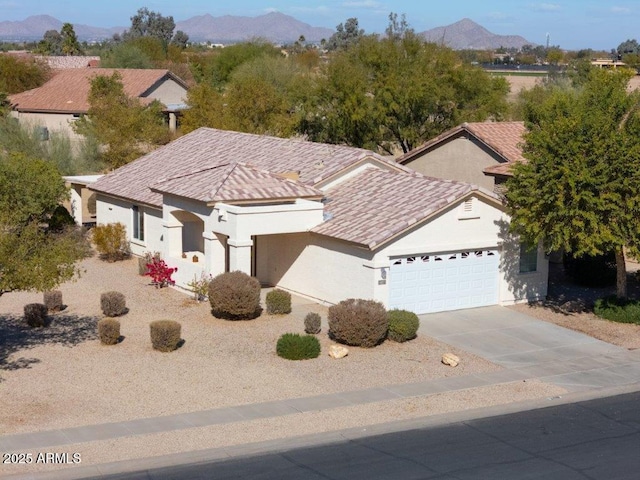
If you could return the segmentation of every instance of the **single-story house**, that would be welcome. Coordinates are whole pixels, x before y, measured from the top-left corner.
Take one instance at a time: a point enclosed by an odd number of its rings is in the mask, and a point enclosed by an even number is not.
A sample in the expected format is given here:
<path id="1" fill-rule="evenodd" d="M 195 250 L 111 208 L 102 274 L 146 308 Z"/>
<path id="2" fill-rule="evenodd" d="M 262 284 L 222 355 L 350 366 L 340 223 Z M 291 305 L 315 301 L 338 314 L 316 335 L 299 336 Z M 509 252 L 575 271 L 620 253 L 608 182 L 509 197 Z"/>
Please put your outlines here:
<path id="1" fill-rule="evenodd" d="M 159 101 L 163 104 L 169 127 L 173 132 L 177 127 L 177 116 L 186 106 L 187 84 L 167 69 L 119 69 L 97 68 L 68 68 L 53 70 L 52 77 L 40 87 L 8 96 L 12 109 L 11 115 L 20 121 L 36 126 L 43 127 L 43 138 L 47 138 L 47 131 L 63 131 L 74 139 L 76 135 L 71 125 L 75 120 L 88 112 L 90 106 L 88 99 L 92 79 L 98 76 L 110 76 L 117 71 L 121 77 L 125 93 L 144 102 Z"/>
<path id="2" fill-rule="evenodd" d="M 506 305 L 545 297 L 547 288 L 548 262 L 542 250 L 527 251 L 507 231 L 509 220 L 499 196 L 487 189 L 467 183 L 430 178 L 368 150 L 205 128 L 198 129 L 98 179 L 88 187 L 96 193 L 97 224 L 120 222 L 126 226 L 134 254 L 159 251 L 169 266 L 179 268 L 173 279 L 183 287 L 203 273 L 213 275 L 238 269 L 256 277 L 265 285 L 272 285 L 329 304 L 348 298 L 376 299 L 389 308 L 401 308 L 423 313 L 495 304 Z"/>
<path id="3" fill-rule="evenodd" d="M 425 175 L 433 177 L 472 183 L 499 193 L 503 191 L 505 182 L 509 178 L 514 163 L 524 161 L 522 154 L 522 144 L 525 127 L 523 122 L 477 122 L 462 124 L 441 134 L 415 149 L 397 158 L 397 162 Z"/>

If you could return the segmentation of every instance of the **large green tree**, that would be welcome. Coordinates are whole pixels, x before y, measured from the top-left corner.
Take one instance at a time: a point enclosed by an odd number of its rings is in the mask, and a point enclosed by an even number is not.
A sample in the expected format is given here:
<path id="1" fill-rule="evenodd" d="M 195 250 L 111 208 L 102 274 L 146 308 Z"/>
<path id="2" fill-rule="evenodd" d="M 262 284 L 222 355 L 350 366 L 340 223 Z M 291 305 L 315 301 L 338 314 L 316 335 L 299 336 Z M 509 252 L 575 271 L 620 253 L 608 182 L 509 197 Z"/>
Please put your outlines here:
<path id="1" fill-rule="evenodd" d="M 141 156 L 148 151 L 170 141 L 169 132 L 164 120 L 161 104 L 155 101 L 147 105 L 143 104 L 139 99 L 130 97 L 125 93 L 121 78 L 117 71 L 111 76 L 97 76 L 92 80 L 88 99 L 90 106 L 87 115 L 75 122 L 74 127 L 75 131 L 90 138 L 94 138 L 104 147 L 103 160 L 111 168 L 117 168 Z"/>
<path id="2" fill-rule="evenodd" d="M 8 94 L 18 93 L 41 86 L 50 77 L 50 68 L 43 62 L 31 59 L 23 58 L 8 54 L 0 53 L 0 92 L 4 92 Z"/>
<path id="3" fill-rule="evenodd" d="M 511 229 L 532 246 L 541 242 L 547 251 L 564 249 L 575 256 L 592 255 L 615 252 L 617 268 L 617 296 L 622 298 L 626 297 L 625 251 L 634 256 L 639 254 L 640 236 L 640 93 L 626 91 L 631 72 L 594 70 L 590 74 L 587 82 L 577 89 L 555 89 L 534 108 L 525 110 L 528 132 L 525 136 L 524 155 L 528 161 L 515 166 L 513 178 L 507 183 L 506 198 L 512 216 Z"/>
<path id="4" fill-rule="evenodd" d="M 41 291 L 53 288 L 62 282 L 70 279 L 79 272 L 75 263 L 87 253 L 86 242 L 76 229 L 70 229 L 60 231 L 47 228 L 55 209 L 67 194 L 64 182 L 57 170 L 50 162 L 0 150 L 0 294 L 14 290 L 36 290 Z"/>
<path id="5" fill-rule="evenodd" d="M 333 54 L 320 81 L 316 98 L 307 108 L 303 133 L 316 140 L 384 150 L 392 154 L 398 148 L 406 152 L 444 131 L 464 121 L 475 121 L 501 117 L 507 110 L 506 97 L 508 86 L 504 79 L 491 77 L 479 68 L 463 63 L 456 53 L 446 47 L 426 42 L 409 27 L 404 19 L 392 14 L 385 38 L 374 35 L 361 36 L 355 43 Z"/>

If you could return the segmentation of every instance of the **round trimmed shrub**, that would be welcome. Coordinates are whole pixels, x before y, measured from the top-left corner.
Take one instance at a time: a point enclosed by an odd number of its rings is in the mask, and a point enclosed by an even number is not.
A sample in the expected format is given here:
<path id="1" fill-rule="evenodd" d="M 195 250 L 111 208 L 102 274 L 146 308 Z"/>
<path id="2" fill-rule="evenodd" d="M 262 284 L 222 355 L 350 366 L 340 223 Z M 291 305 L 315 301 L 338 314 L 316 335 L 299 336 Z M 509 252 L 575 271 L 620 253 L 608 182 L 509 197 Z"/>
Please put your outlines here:
<path id="1" fill-rule="evenodd" d="M 54 290 L 52 291 L 45 291 L 43 294 L 43 303 L 47 308 L 49 312 L 58 312 L 63 310 L 62 296 L 62 292 L 58 290 Z"/>
<path id="2" fill-rule="evenodd" d="M 260 283 L 257 279 L 246 274 L 240 271 L 234 271 L 221 274 L 213 278 L 209 285 L 208 292 L 208 296 L 214 316 L 230 320 L 243 320 L 256 318 L 261 314 L 260 301 Z"/>
<path id="3" fill-rule="evenodd" d="M 159 320 L 150 323 L 150 333 L 152 345 L 154 349 L 163 352 L 170 352 L 177 349 L 181 339 L 181 324 L 175 321 L 169 320 Z"/>
<path id="4" fill-rule="evenodd" d="M 289 292 L 279 289 L 275 289 L 267 293 L 266 298 L 266 305 L 268 314 L 287 314 L 291 313 L 291 295 Z"/>
<path id="5" fill-rule="evenodd" d="M 306 334 L 316 334 L 320 333 L 321 329 L 321 317 L 318 313 L 312 312 L 308 312 L 304 319 L 304 324 Z"/>
<path id="6" fill-rule="evenodd" d="M 101 294 L 101 308 L 104 315 L 108 317 L 115 317 L 123 315 L 127 312 L 125 296 L 121 293 L 116 291 L 110 291 Z"/>
<path id="7" fill-rule="evenodd" d="M 316 358 L 320 355 L 321 348 L 318 339 L 312 335 L 302 335 L 294 333 L 285 333 L 278 339 L 276 347 L 277 355 L 283 358 L 291 360 L 300 360 Z"/>
<path id="8" fill-rule="evenodd" d="M 117 344 L 120 337 L 120 323 L 117 319 L 111 318 L 105 318 L 98 321 L 98 330 L 99 338 L 102 344 L 107 345 L 113 345 Z"/>
<path id="9" fill-rule="evenodd" d="M 387 312 L 382 304 L 373 300 L 355 299 L 348 299 L 328 308 L 329 337 L 336 341 L 348 345 L 370 348 L 382 343 L 387 334 L 388 326 Z"/>
<path id="10" fill-rule="evenodd" d="M 417 331 L 419 327 L 419 318 L 415 313 L 405 310 L 394 309 L 388 312 L 389 327 L 388 328 L 387 338 L 396 342 L 405 342 L 414 339 L 417 335 Z"/>
<path id="11" fill-rule="evenodd" d="M 32 303 L 24 305 L 24 316 L 26 321 L 29 326 L 33 328 L 38 327 L 42 327 L 46 326 L 47 320 L 47 315 L 48 311 L 46 305 L 39 303 Z"/>

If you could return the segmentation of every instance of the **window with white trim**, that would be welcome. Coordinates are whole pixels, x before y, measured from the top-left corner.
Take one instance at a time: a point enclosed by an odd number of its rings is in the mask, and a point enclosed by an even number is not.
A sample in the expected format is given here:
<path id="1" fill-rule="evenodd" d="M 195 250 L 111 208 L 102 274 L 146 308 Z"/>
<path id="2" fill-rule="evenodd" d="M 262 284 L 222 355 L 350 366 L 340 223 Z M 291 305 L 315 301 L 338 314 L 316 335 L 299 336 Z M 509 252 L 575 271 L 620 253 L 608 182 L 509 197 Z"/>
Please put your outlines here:
<path id="1" fill-rule="evenodd" d="M 532 246 L 527 243 L 520 243 L 520 249 L 519 272 L 524 273 L 537 272 L 537 260 L 538 254 L 536 246 Z"/>
<path id="2" fill-rule="evenodd" d="M 135 205 L 132 206 L 133 234 L 133 239 L 141 241 L 144 241 L 144 211 L 140 206 Z"/>

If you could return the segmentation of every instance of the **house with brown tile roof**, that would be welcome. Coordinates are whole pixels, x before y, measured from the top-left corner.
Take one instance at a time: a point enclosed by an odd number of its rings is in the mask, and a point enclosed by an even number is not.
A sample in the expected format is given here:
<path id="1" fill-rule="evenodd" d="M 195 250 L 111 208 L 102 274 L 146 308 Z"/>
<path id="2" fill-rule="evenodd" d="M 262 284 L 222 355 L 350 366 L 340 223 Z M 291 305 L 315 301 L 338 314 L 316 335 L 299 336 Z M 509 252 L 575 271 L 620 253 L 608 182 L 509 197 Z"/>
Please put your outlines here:
<path id="1" fill-rule="evenodd" d="M 523 122 L 479 122 L 475 123 L 466 123 L 447 131 L 397 159 L 399 163 L 428 176 L 473 183 L 494 191 L 501 191 L 501 186 L 511 175 L 511 168 L 515 162 L 526 161 L 522 155 L 522 144 L 525 127 Z"/>
<path id="2" fill-rule="evenodd" d="M 71 126 L 74 121 L 89 110 L 88 98 L 92 79 L 98 76 L 110 76 L 117 71 L 121 77 L 125 93 L 144 102 L 160 101 L 164 107 L 169 128 L 175 129 L 180 110 L 184 108 L 187 91 L 187 86 L 184 81 L 166 69 L 117 69 L 95 68 L 67 68 L 54 70 L 51 79 L 41 86 L 37 88 L 9 96 L 12 109 L 12 115 L 22 122 L 43 127 L 50 131 L 63 131 L 73 137 L 75 134 Z"/>
<path id="3" fill-rule="evenodd" d="M 401 308 L 423 313 L 496 304 L 502 305 L 545 297 L 548 266 L 543 251 L 522 251 L 517 240 L 508 233 L 508 218 L 499 196 L 489 190 L 469 183 L 427 177 L 369 150 L 211 129 L 202 127 L 97 180 L 88 186 L 96 195 L 97 224 L 120 222 L 126 227 L 134 254 L 159 251 L 170 267 L 179 267 L 174 279 L 182 288 L 199 275 L 241 270 L 258 278 L 263 285 L 272 285 L 317 300 L 333 304 L 347 298 L 376 299 L 389 308 Z"/>

